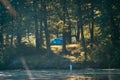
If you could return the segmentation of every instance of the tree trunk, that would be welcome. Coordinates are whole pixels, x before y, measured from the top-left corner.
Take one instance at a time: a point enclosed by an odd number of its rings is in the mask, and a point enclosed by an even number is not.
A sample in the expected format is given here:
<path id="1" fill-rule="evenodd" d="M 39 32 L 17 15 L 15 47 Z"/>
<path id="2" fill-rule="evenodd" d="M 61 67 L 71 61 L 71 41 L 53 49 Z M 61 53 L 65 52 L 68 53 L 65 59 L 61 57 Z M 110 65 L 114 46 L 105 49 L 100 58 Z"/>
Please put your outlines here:
<path id="1" fill-rule="evenodd" d="M 17 43 L 19 47 L 21 44 L 22 35 L 21 32 L 22 28 L 21 30 L 22 26 L 22 22 L 21 18 L 22 16 L 21 13 L 19 17 L 20 21 L 19 19 L 18 24 L 21 26 L 17 27 Z M 13 25 L 14 27 L 14 23 L 13 21 Z"/>
<path id="2" fill-rule="evenodd" d="M 80 23 L 78 21 L 77 28 L 77 30 L 76 39 L 78 43 L 80 39 L 80 24 L 79 26 Z"/>
<path id="3" fill-rule="evenodd" d="M 13 46 L 13 41 L 14 43 L 13 38 L 13 32 L 11 35 L 10 42 L 10 46 Z"/>
<path id="4" fill-rule="evenodd" d="M 45 28 L 44 26 L 45 31 L 46 43 L 47 49 L 47 53 L 50 54 L 51 54 L 50 43 L 50 35 L 48 34 L 50 34 L 48 29 L 47 20 L 47 16 L 46 5 L 46 1 L 43 1 L 43 6 L 42 4 L 43 8 L 44 12 L 43 10 L 44 14 L 44 16 L 43 21 L 44 19 L 44 24 Z"/>
<path id="5" fill-rule="evenodd" d="M 41 6 L 40 10 L 41 8 L 40 13 L 41 15 L 39 21 L 40 19 L 40 28 L 39 32 L 40 40 L 40 48 L 41 50 L 44 43 L 43 38 L 43 31 L 42 33 L 43 29 L 43 24 L 42 26 L 43 20 L 43 14 L 44 12 L 42 6 L 43 8 L 42 4 L 42 0 L 40 2 Z"/>
<path id="6" fill-rule="evenodd" d="M 43 32 L 42 20 L 43 19 L 41 15 L 40 22 L 40 35 L 39 33 L 40 37 L 40 49 L 42 49 L 43 41 L 43 36 L 42 33 L 43 35 L 42 30 Z M 41 10 L 41 12 L 42 12 L 42 11 Z"/>
<path id="7" fill-rule="evenodd" d="M 27 37 L 29 43 L 31 43 L 30 38 L 30 34 L 31 36 L 30 31 L 29 25 L 30 27 L 29 23 L 27 29 L 27 34 L 29 34 L 25 37 Z"/>
<path id="8" fill-rule="evenodd" d="M 72 39 L 71 30 L 71 24 L 69 24 L 68 31 L 68 42 L 69 44 L 72 43 Z"/>
<path id="9" fill-rule="evenodd" d="M 12 17 L 12 24 L 11 28 L 12 26 L 11 31 L 11 35 L 10 42 L 10 46 L 13 46 L 13 42 L 14 42 L 13 38 L 14 34 L 13 36 L 14 32 L 13 34 L 14 30 L 13 30 L 15 26 L 14 23 L 14 19 Z"/>
<path id="10" fill-rule="evenodd" d="M 63 32 L 63 46 L 61 47 L 63 47 L 62 51 L 65 52 L 66 52 L 66 32 Z"/>
<path id="11" fill-rule="evenodd" d="M 61 2 L 63 7 L 63 16 L 62 18 L 64 25 L 66 22 L 65 18 L 66 20 L 66 9 L 67 11 L 66 7 L 65 3 L 66 5 L 66 0 L 65 0 Z M 63 47 L 62 51 L 64 52 L 68 51 L 66 49 L 66 35 L 64 34 L 66 34 L 65 30 L 66 31 L 64 27 L 66 26 L 63 26 Z"/>
<path id="12" fill-rule="evenodd" d="M 39 30 L 37 29 L 39 29 L 38 25 L 38 21 L 37 8 L 37 2 L 34 1 L 33 5 L 34 3 L 34 13 L 35 25 L 35 31 L 36 43 L 36 48 L 39 49 L 40 47 L 40 39 Z"/>
<path id="13" fill-rule="evenodd" d="M 69 22 L 68 23 L 68 29 L 66 37 L 67 37 L 67 43 L 69 43 L 70 45 L 72 37 L 71 34 L 71 23 L 69 14 L 67 8 L 66 9 L 66 17 L 67 17 Z"/>
<path id="14" fill-rule="evenodd" d="M 93 22 L 89 22 L 89 26 L 90 34 L 90 38 L 91 46 L 90 44 L 91 48 L 93 46 L 94 38 L 94 22 L 92 21 Z"/>
<path id="15" fill-rule="evenodd" d="M 86 56 L 86 50 L 85 41 L 84 34 L 83 25 L 80 26 L 81 34 L 81 42 L 83 49 L 85 53 Z"/>
<path id="16" fill-rule="evenodd" d="M 93 44 L 94 38 L 94 22 L 92 20 L 91 27 L 91 31 L 90 29 L 91 33 L 90 31 L 91 35 L 90 34 L 91 37 L 91 41 Z"/>
<path id="17" fill-rule="evenodd" d="M 21 44 L 21 38 L 22 40 L 21 33 L 19 31 L 17 34 L 17 42 L 20 47 Z"/>
<path id="18" fill-rule="evenodd" d="M 117 25 L 117 22 L 114 21 L 118 19 L 113 16 L 117 16 L 117 15 L 115 15 L 115 13 L 112 8 L 113 6 L 112 6 L 113 3 L 115 3 L 113 0 L 110 0 L 108 1 L 106 0 L 106 4 L 107 4 L 106 10 L 107 9 L 107 11 L 109 16 L 110 31 L 111 31 L 111 40 L 113 45 L 117 47 L 118 46 L 119 47 L 120 42 L 119 41 L 120 39 L 119 39 L 119 36 L 120 36 L 119 31 L 120 29 L 119 29 L 119 26 Z M 118 21 L 118 24 L 120 21 Z M 119 16 L 119 15 L 118 15 Z"/>
<path id="19" fill-rule="evenodd" d="M 119 26 L 116 25 L 114 19 L 112 15 L 111 16 L 110 22 L 111 24 L 110 28 L 111 30 L 111 40 L 113 45 L 115 46 L 119 46 L 120 42 L 118 41 L 120 40 L 119 37 L 120 36 L 119 31 L 119 29 L 120 31 Z"/>
<path id="20" fill-rule="evenodd" d="M 86 52 L 86 48 L 84 35 L 83 23 L 82 19 L 83 21 L 82 14 L 82 9 L 81 11 L 82 6 L 80 6 L 79 9 L 79 24 L 80 22 L 79 26 L 80 24 L 81 37 L 81 43 L 84 51 L 85 57 L 85 66 L 86 64 L 87 57 Z"/>
<path id="21" fill-rule="evenodd" d="M 90 21 L 89 25 L 90 23 L 89 27 L 90 31 L 90 35 L 91 47 L 93 46 L 94 38 L 94 11 L 93 13 L 94 7 L 94 3 L 92 3 L 91 7 L 91 11 L 89 16 L 90 20 Z"/>
<path id="22" fill-rule="evenodd" d="M 3 48 L 3 42 L 4 42 L 2 30 L 0 30 L 0 48 Z"/>
<path id="23" fill-rule="evenodd" d="M 4 25 L 3 19 L 5 16 L 4 15 L 0 13 L 0 48 L 3 48 L 3 41 L 4 43 L 3 34 L 3 23 Z M 0 3 L 0 10 L 2 10 L 2 5 Z"/>

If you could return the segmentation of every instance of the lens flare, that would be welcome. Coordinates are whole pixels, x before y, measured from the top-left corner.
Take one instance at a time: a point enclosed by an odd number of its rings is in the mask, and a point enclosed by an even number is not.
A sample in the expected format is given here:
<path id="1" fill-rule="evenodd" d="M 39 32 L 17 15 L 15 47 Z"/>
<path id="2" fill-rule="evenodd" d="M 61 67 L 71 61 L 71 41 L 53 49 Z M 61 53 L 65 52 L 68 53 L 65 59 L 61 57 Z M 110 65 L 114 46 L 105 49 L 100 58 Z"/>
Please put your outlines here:
<path id="1" fill-rule="evenodd" d="M 11 15 L 16 17 L 18 14 L 16 11 L 12 6 L 8 0 L 0 0 L 0 2 L 4 5 Z"/>

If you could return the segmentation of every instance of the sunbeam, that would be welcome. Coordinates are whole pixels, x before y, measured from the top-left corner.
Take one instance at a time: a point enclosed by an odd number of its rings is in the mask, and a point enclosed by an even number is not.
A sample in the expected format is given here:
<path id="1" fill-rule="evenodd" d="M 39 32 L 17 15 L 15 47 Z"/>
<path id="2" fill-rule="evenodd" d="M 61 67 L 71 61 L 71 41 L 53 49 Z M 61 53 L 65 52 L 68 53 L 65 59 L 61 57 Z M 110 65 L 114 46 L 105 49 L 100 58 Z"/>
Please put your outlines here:
<path id="1" fill-rule="evenodd" d="M 12 6 L 8 0 L 0 0 L 0 2 L 4 5 L 11 15 L 16 17 L 18 13 L 16 11 Z"/>
<path id="2" fill-rule="evenodd" d="M 29 80 L 33 80 L 32 74 L 30 70 L 29 69 L 28 64 L 27 66 L 26 62 L 24 58 L 21 58 L 21 61 L 26 71 L 29 78 Z"/>

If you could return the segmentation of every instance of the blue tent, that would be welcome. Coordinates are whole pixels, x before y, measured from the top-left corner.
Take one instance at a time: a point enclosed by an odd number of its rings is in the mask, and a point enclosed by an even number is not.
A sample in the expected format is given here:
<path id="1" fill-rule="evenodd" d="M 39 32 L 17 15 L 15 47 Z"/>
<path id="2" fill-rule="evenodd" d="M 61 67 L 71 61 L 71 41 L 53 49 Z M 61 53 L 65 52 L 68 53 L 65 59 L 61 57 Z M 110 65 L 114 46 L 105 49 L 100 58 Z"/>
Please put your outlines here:
<path id="1" fill-rule="evenodd" d="M 51 45 L 62 45 L 63 44 L 63 40 L 58 38 L 59 39 L 54 39 L 51 41 Z"/>

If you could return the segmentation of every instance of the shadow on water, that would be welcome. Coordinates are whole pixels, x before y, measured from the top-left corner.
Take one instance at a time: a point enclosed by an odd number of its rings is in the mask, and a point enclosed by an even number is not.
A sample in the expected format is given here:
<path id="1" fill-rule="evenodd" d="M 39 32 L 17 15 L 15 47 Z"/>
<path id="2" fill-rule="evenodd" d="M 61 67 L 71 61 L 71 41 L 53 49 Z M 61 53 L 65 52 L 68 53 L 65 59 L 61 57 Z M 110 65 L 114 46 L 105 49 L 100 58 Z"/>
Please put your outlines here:
<path id="1" fill-rule="evenodd" d="M 69 70 L 30 70 L 31 72 L 32 77 L 29 77 L 29 75 L 26 70 L 12 70 L 10 71 L 0 71 L 0 80 L 9 80 L 7 79 L 12 80 L 119 80 L 120 74 L 120 70 L 73 70 L 73 71 L 71 74 Z"/>

